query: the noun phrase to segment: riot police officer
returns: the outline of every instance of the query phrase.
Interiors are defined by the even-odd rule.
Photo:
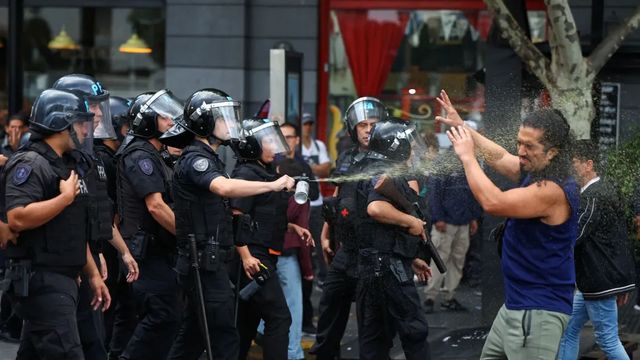
[[[413,279],[414,271],[423,282],[431,273],[425,259],[417,258],[419,246],[426,237],[423,220],[397,210],[392,200],[378,193],[374,187],[381,175],[393,168],[399,173],[411,155],[412,139],[416,137],[416,128],[403,121],[388,120],[377,124],[370,135],[367,172],[378,174],[372,179],[358,181],[356,199],[356,216],[360,219],[355,226],[359,254],[358,261],[359,276],[356,296],[360,355],[360,359],[387,359],[389,347],[397,330],[407,359],[428,359],[430,355],[427,340],[428,326]],[[417,201],[417,194],[404,176],[391,180],[400,195],[412,202]]]
[[[125,134],[127,134],[129,130],[128,110],[130,106],[132,101],[129,99],[117,96],[110,96],[109,100],[112,125],[115,131],[116,136],[118,144],[121,144],[124,138]]]
[[[91,188],[88,184],[92,165],[82,154],[77,154],[74,149],[82,145],[91,135],[93,114],[88,109],[84,100],[74,93],[58,90],[49,89],[42,92],[33,105],[30,123],[33,134],[29,143],[7,163],[2,185],[5,186],[5,202],[9,227],[21,233],[17,245],[10,244],[8,250],[10,260],[8,276],[12,283],[13,294],[18,300],[18,312],[25,321],[17,359],[49,358],[84,359],[76,321],[76,305],[78,301],[78,291],[76,280],[81,268],[94,295],[90,304],[96,309],[101,301],[103,310],[109,307],[110,297],[89,249],[87,235],[91,227]]]
[[[225,263],[232,253],[234,244],[231,211],[227,198],[252,196],[293,187],[294,181],[286,175],[272,182],[250,181],[228,178],[224,171],[224,165],[215,152],[220,145],[240,142],[241,125],[238,118],[240,105],[225,93],[216,89],[203,89],[197,91],[186,100],[182,125],[178,123],[160,139],[170,139],[168,145],[181,147],[177,139],[181,137],[180,132],[186,130],[188,144],[184,149],[174,168],[173,188],[178,258],[176,269],[187,296],[186,313],[169,357],[171,359],[198,359],[205,348],[205,339],[200,324],[200,319],[206,318],[214,358],[233,359],[238,358],[238,337],[234,322],[234,300]],[[197,259],[190,259],[189,235],[195,237]],[[204,314],[200,313],[200,305],[196,287],[201,287],[205,303]],[[195,269],[189,265],[194,260],[199,262],[200,284],[196,283]]]
[[[115,133],[111,122],[109,92],[92,76],[81,74],[70,74],[62,77],[52,84],[54,89],[73,91],[82,96],[89,106],[89,111],[93,113],[92,131],[77,152],[83,156],[92,169],[85,175],[92,199],[91,227],[89,243],[93,255],[100,254],[95,259],[108,286],[113,300],[115,301],[113,281],[109,282],[107,260],[117,263],[117,257],[114,248],[121,254],[123,262],[129,269],[129,279],[132,280],[137,277],[137,265],[117,230],[113,225],[114,213],[114,205],[111,195],[115,195],[115,169],[113,157],[115,146]],[[91,359],[106,359],[107,355],[105,344],[105,326],[102,312],[92,311],[90,306],[91,292],[86,281],[80,284],[77,320],[85,357]],[[112,278],[117,278],[117,272],[112,264],[111,269]],[[114,247],[104,247],[106,241],[110,242]]]
[[[326,258],[333,258],[325,280],[319,306],[319,314],[316,342],[310,352],[320,359],[333,359],[339,356],[340,342],[347,324],[351,307],[351,301],[354,297],[357,281],[357,247],[354,230],[356,218],[354,213],[356,190],[356,181],[339,183],[334,194],[336,204],[325,204],[334,208],[328,212],[332,214],[331,225],[325,221],[321,243]],[[360,173],[367,153],[370,133],[376,123],[387,118],[387,109],[377,98],[363,97],[354,101],[345,112],[344,123],[353,144],[351,148],[341,154],[338,158],[334,177],[346,176]],[[329,241],[339,242],[340,246],[335,254]]]
[[[164,358],[169,350],[178,325],[178,289],[173,269],[175,248],[175,219],[173,211],[169,205],[172,201],[170,190],[171,172],[164,163],[160,154],[163,146],[158,139],[163,133],[173,126],[176,119],[182,116],[183,106],[172,94],[169,90],[164,89],[154,93],[149,92],[138,95],[134,100],[129,110],[132,139],[121,146],[116,156],[117,166],[117,200],[121,233],[133,255],[138,262],[140,273],[138,280],[131,285],[138,315],[138,323],[120,359],[155,359]]]
[[[246,301],[240,300],[238,308],[238,329],[240,337],[240,359],[245,359],[251,343],[255,336],[260,319],[264,319],[263,352],[265,359],[286,359],[288,352],[288,333],[291,322],[291,316],[276,271],[277,256],[281,253],[288,224],[287,211],[289,194],[282,192],[270,192],[265,194],[231,200],[231,206],[236,214],[250,215],[255,231],[239,240],[247,245],[237,247],[244,271],[236,281],[236,286],[242,289],[251,281],[253,276],[262,276],[266,271],[268,275],[261,288]],[[271,181],[276,178],[275,170],[272,164],[275,156],[289,150],[277,123],[264,119],[248,119],[243,121],[243,128],[246,138],[246,143],[238,148],[239,162],[232,177],[252,181]]]

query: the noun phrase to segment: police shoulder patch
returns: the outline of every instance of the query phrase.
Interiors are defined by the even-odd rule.
[[[141,159],[138,161],[138,165],[140,169],[145,175],[149,176],[153,173],[154,169],[153,163],[151,159],[147,158],[143,158],[145,159]]]
[[[31,166],[27,164],[21,164],[16,167],[16,169],[13,178],[13,184],[17,186],[21,185],[26,182],[32,170]]]
[[[193,167],[196,171],[201,172],[203,172],[207,170],[209,166],[209,162],[208,159],[204,158],[199,158],[193,163]]]

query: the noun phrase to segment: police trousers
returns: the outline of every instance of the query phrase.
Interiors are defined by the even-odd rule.
[[[317,327],[316,341],[311,351],[319,360],[334,359],[340,355],[340,342],[343,336],[349,317],[352,301],[355,297],[357,282],[357,251],[346,250],[342,247],[338,250],[328,271],[323,287],[323,291],[319,305],[319,317]]]
[[[112,299],[113,317],[111,329],[111,336],[108,345],[108,359],[113,360],[118,359],[126,347],[137,325],[136,303],[133,294],[133,284],[127,283],[125,275],[121,272],[125,271],[122,263],[120,273],[116,285],[115,298],[112,294]]]
[[[265,247],[248,245],[252,256],[260,260],[269,270],[271,276],[261,288],[247,301],[239,300],[237,320],[237,326],[240,338],[239,359],[246,359],[250,346],[256,335],[256,330],[261,318],[265,323],[265,327],[263,339],[263,360],[278,360],[287,359],[288,349],[288,334],[291,323],[291,316],[276,271],[277,257],[269,254]],[[242,269],[237,283],[241,289],[250,282]]]
[[[89,281],[83,274],[78,293],[77,324],[84,355],[86,359],[95,360],[105,360],[107,357],[104,341],[105,335],[104,330],[103,315],[101,309],[93,310],[91,303],[93,296],[93,292],[89,284]]]
[[[200,270],[201,282],[206,313],[205,317],[207,322],[213,358],[218,359],[238,359],[238,334],[234,322],[234,299],[227,271],[225,266],[220,266],[218,270],[214,272]],[[206,346],[202,323],[201,306],[196,287],[194,272],[192,268],[187,276],[178,276],[187,297],[183,312],[183,319],[175,341],[167,359],[185,360],[194,359],[199,359]]]
[[[76,312],[78,301],[78,286],[73,278],[57,273],[42,271],[34,271],[29,283],[29,296],[24,298],[18,297],[16,311],[24,320],[20,344],[16,359],[22,360],[43,359],[84,359],[83,353],[76,321]]]
[[[407,360],[430,359],[430,352],[427,340],[428,326],[425,315],[422,310],[418,293],[413,281],[413,274],[411,268],[411,260],[382,257],[382,266],[374,271],[367,263],[363,264],[362,255],[360,261],[360,271],[356,296],[356,304],[358,323],[359,345],[360,359],[374,359],[387,360],[389,350],[393,343],[393,338],[397,330]],[[393,269],[389,266],[390,262],[394,262],[397,266]]]
[[[176,278],[176,274],[167,258],[163,257],[148,257],[139,262],[140,276],[132,287],[139,321],[120,359],[142,360],[147,359],[164,359],[168,354],[179,325],[179,303],[180,293]]]

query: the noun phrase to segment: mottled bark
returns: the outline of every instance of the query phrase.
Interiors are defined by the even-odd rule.
[[[586,83],[586,81],[575,83],[573,87],[553,88],[548,89],[552,100],[552,106],[563,114],[569,123],[576,137],[580,139],[586,139],[590,138],[591,120],[595,115],[595,110],[591,90],[592,82]]]
[[[531,72],[539,79],[549,92],[554,107],[564,114],[578,138],[589,138],[591,123],[595,115],[594,105],[591,91],[596,75],[621,44],[626,36],[640,26],[640,6],[601,42],[588,58],[583,58],[576,26],[567,0],[545,0],[549,20],[549,41],[552,59],[550,60],[541,53],[526,36],[501,0],[483,0],[493,15],[501,33]]]

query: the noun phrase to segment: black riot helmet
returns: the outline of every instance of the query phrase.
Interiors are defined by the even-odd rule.
[[[160,116],[171,118],[174,122],[182,116],[183,110],[183,105],[169,90],[164,89],[154,93],[146,92],[139,95],[134,99],[129,109],[130,133],[135,136],[146,139],[158,138],[163,134],[158,130],[157,117]]]
[[[242,129],[244,141],[241,141],[235,149],[239,158],[243,160],[258,160],[261,158],[263,151],[270,150],[273,155],[287,153],[289,149],[278,123],[267,119],[249,118],[242,121]]]
[[[159,138],[160,142],[167,146],[182,149],[192,142],[195,136],[193,132],[187,130],[186,126],[182,117],[175,121],[174,125],[165,132]]]
[[[417,156],[421,156],[426,150],[424,143],[418,133],[414,123],[395,118],[391,118],[377,123],[371,133],[369,143],[369,157],[394,161],[398,162],[408,160],[414,151]]]
[[[94,77],[83,74],[69,74],[58,79],[52,86],[53,89],[74,91],[82,95],[89,104],[90,111],[94,113],[93,137],[97,139],[116,139],[116,134],[113,126],[111,122],[111,117],[109,101],[110,95],[108,91]]]
[[[88,103],[78,94],[74,92],[54,89],[46,89],[36,99],[33,104],[29,121],[31,131],[32,131],[44,137],[72,128],[72,125],[77,122],[90,122],[95,115],[89,111]]]
[[[205,137],[213,137],[223,143],[229,142],[231,140],[237,140],[241,138],[240,113],[240,104],[223,91],[211,88],[197,90],[187,99],[184,109],[184,122],[187,130],[198,136]]]
[[[372,121],[376,122],[385,120],[388,116],[387,108],[377,98],[371,97],[361,97],[352,102],[345,112],[344,121],[344,125],[353,142],[357,144],[358,143],[356,127],[359,123],[366,121]]]
[[[112,125],[115,131],[119,141],[123,141],[122,140],[121,130],[124,125],[129,123],[128,112],[129,112],[129,108],[132,102],[131,100],[117,96],[110,96],[109,103],[111,118]]]

